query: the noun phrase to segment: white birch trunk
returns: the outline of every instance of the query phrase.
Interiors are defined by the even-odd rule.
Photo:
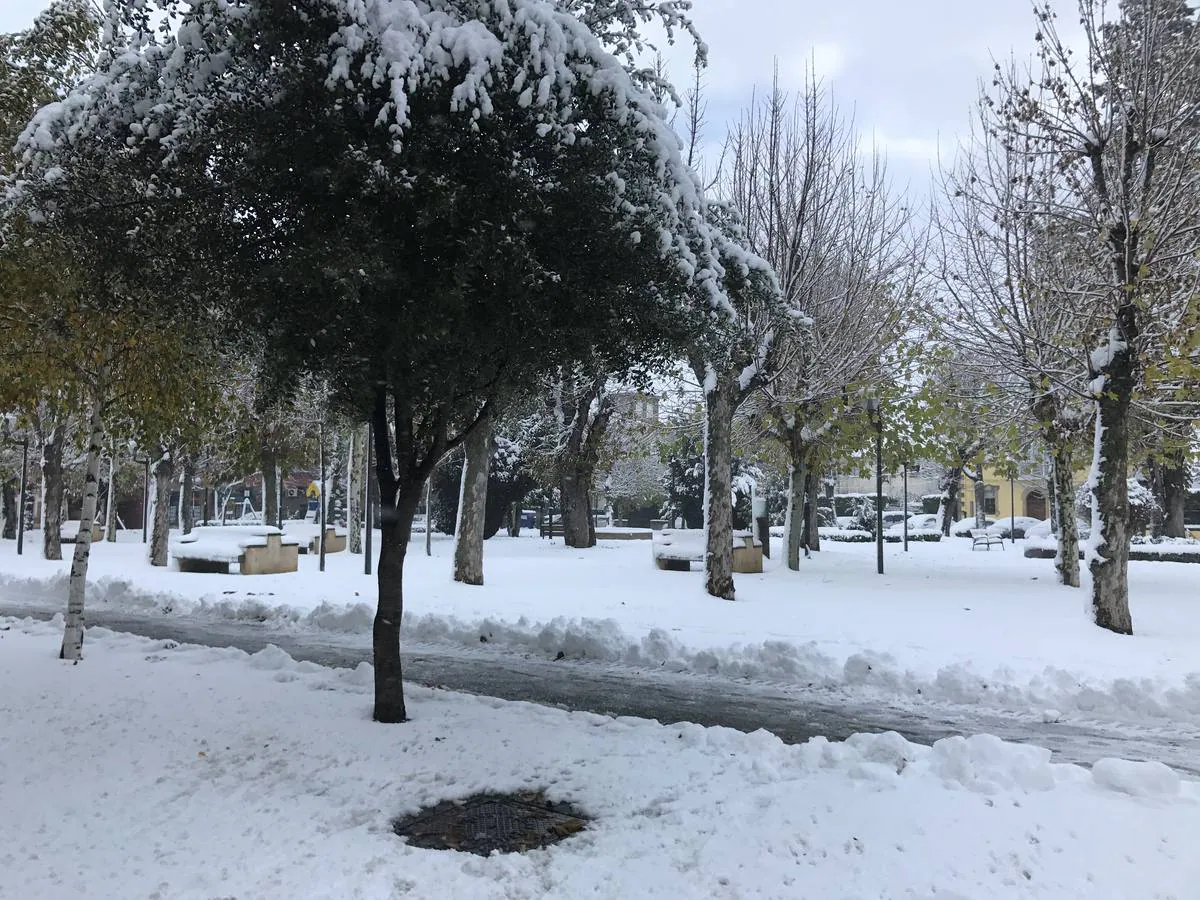
[[[60,658],[75,662],[82,660],[82,646],[84,634],[84,615],[86,580],[92,540],[91,525],[95,518],[98,498],[98,479],[103,437],[103,404],[98,400],[94,400],[90,419],[83,500],[78,535],[76,540],[70,572],[67,608],[66,612],[64,634]]]

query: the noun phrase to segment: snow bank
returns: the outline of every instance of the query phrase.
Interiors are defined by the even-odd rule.
[[[433,557],[408,554],[403,641],[477,648],[485,636],[489,651],[528,654],[764,681],[854,694],[856,698],[926,708],[930,704],[958,704],[1040,720],[1053,709],[1053,720],[1108,720],[1173,727],[1200,722],[1200,676],[1196,663],[1200,634],[1194,599],[1200,573],[1192,566],[1135,563],[1130,569],[1140,633],[1120,639],[1092,626],[1079,610],[1078,592],[1058,587],[1049,564],[1013,553],[971,554],[969,540],[922,545],[905,554],[897,544],[885,544],[887,576],[874,574],[874,545],[831,544],[791,574],[775,555],[764,575],[738,576],[738,603],[716,602],[704,595],[702,572],[661,574],[643,542],[613,542],[582,552],[529,536],[488,541],[486,587],[457,586],[450,578],[451,540],[435,539]],[[88,608],[263,623],[269,629],[338,632],[340,641],[369,646],[375,596],[373,579],[362,575],[362,556],[335,554],[322,575],[313,560],[302,557],[298,574],[265,576],[185,575],[147,566],[142,545],[100,544],[94,553]],[[0,600],[61,610],[66,593],[66,563],[49,563],[28,553],[20,559],[0,542]]]
[[[1050,752],[981,735],[919,747],[892,733],[785,745],[772,735],[577,713],[417,687],[408,689],[410,723],[384,727],[369,721],[372,668],[334,670],[295,661],[275,647],[253,654],[152,641],[92,628],[85,663],[75,668],[53,658],[61,626],[0,619],[0,719],[6,722],[0,843],[7,853],[3,891],[28,899],[162,897],[191,900],[225,897],[618,897],[627,900],[655,897],[1024,897],[1028,898],[1190,896],[1196,880],[1191,844],[1200,816],[1200,786],[1159,765],[1105,760],[1091,770],[1049,762]],[[572,803],[594,819],[585,831],[546,850],[484,858],[411,847],[391,832],[391,818],[477,792],[533,789]]]

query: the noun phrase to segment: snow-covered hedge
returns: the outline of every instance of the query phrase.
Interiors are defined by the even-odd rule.
[[[1136,561],[1147,561],[1200,563],[1200,541],[1188,538],[1155,538],[1136,536],[1131,539],[1129,558]],[[1030,558],[1054,558],[1057,554],[1058,548],[1057,541],[1053,538],[1032,538],[1027,540],[1024,555]],[[1080,558],[1085,558],[1081,543]]]
[[[863,530],[837,527],[820,527],[818,531],[821,539],[837,542],[858,543],[871,543],[874,539],[871,533]]]
[[[908,540],[911,542],[940,542],[943,536],[938,529],[921,528],[923,529],[910,529],[908,533]],[[904,540],[902,532],[891,529],[885,532],[884,540],[888,543],[900,543]]]

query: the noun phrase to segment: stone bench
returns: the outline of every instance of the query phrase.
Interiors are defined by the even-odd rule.
[[[277,528],[269,526],[207,526],[196,528],[172,542],[171,554],[181,572],[229,573],[231,564],[238,564],[240,574],[247,575],[296,572],[298,568],[298,539],[284,534]]]
[[[703,562],[706,554],[705,534],[703,530],[664,530],[653,534],[652,553],[657,568],[667,571],[690,571],[692,562]],[[734,573],[750,574],[763,572],[763,557],[762,548],[749,532],[735,532],[733,538],[733,564],[732,569]]]

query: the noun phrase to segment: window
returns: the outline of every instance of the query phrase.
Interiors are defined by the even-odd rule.
[[[997,512],[997,505],[998,487],[991,485],[985,485],[984,510],[985,515],[995,515]]]

